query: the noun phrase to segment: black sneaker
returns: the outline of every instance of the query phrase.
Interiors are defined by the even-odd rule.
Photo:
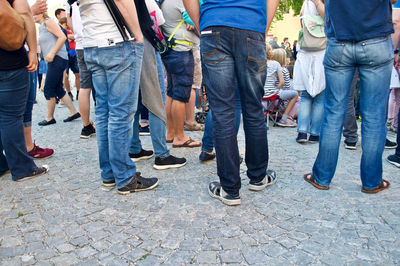
[[[145,178],[140,175],[140,172],[137,172],[133,177],[131,182],[127,185],[121,188],[118,188],[118,193],[124,195],[129,194],[133,192],[138,192],[142,191],[151,190],[157,187],[158,183],[159,183],[157,178]]]
[[[298,133],[298,135],[296,139],[296,143],[297,142],[302,144],[307,142],[307,133]]]
[[[103,184],[101,184],[105,187],[114,187],[116,185],[115,180],[111,181],[103,181]]]
[[[69,97],[70,95],[71,101],[74,101],[74,98],[72,92],[68,92]]]
[[[395,165],[395,166],[400,168],[400,156],[395,155],[391,155],[387,157],[387,161],[392,164]]]
[[[149,151],[141,149],[141,151],[140,152],[135,154],[129,153],[129,156],[133,162],[136,162],[140,160],[144,160],[152,158],[154,154],[153,151]]]
[[[397,148],[397,144],[394,142],[393,142],[386,138],[385,147],[385,149],[393,149]]]
[[[248,189],[254,191],[260,191],[267,187],[272,185],[276,183],[276,172],[272,170],[267,170],[267,174],[261,182],[255,183],[251,181],[250,182],[248,186]]]
[[[204,162],[212,160],[216,157],[215,153],[203,151],[202,150],[199,156],[199,160],[202,162]]]
[[[44,120],[38,123],[39,126],[45,126],[53,124],[57,123],[56,122],[56,121],[54,118],[49,121],[45,120]]]
[[[318,143],[319,141],[319,136],[311,135],[310,134],[308,141],[310,144]]]
[[[356,142],[350,142],[344,141],[345,148],[351,150],[356,150]]]
[[[186,159],[184,158],[178,158],[171,155],[168,155],[170,156],[164,158],[158,157],[155,158],[155,163],[152,167],[158,170],[163,170],[171,168],[179,168],[185,165],[186,163]]]
[[[90,123],[90,124],[82,128],[81,134],[80,137],[82,139],[88,139],[92,136],[96,135],[96,130],[94,126],[93,127],[93,123]]]
[[[46,165],[41,166],[43,167],[37,167],[30,175],[20,178],[16,180],[18,182],[28,180],[39,176],[48,172],[49,171],[49,167]]]
[[[64,122],[70,122],[81,117],[80,113],[78,112],[74,114],[75,115],[70,116],[67,118],[62,121]]]
[[[150,134],[149,126],[148,125],[144,127],[141,127],[140,125],[139,131],[139,135],[142,136],[149,136]]]
[[[233,196],[225,192],[222,188],[219,182],[214,181],[214,182],[209,183],[208,191],[210,196],[214,198],[218,199],[228,206],[233,206],[242,204],[241,203],[241,199],[239,195],[237,196]]]

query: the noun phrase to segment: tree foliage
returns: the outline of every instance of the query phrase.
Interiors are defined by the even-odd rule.
[[[298,15],[299,14],[304,0],[281,0],[278,7],[274,20],[282,20],[284,14],[289,12],[290,8],[291,9],[294,11],[294,15]]]

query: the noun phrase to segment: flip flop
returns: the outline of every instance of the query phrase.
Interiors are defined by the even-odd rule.
[[[385,189],[389,188],[390,184],[387,180],[382,179],[382,182],[381,183],[376,189],[372,190],[367,190],[363,188],[361,190],[363,193],[374,194],[379,192]]]
[[[326,186],[322,186],[317,183],[312,173],[309,173],[304,175],[304,180],[311,184],[315,187],[321,190],[327,190],[329,189],[329,185],[328,187]]]
[[[172,145],[173,148],[177,148],[186,147],[190,148],[199,147],[201,146],[201,142],[200,144],[193,145],[189,145],[195,142],[197,142],[190,138],[188,139],[190,140],[188,140],[182,144],[177,145],[175,144]]]
[[[166,143],[173,143],[173,139],[169,140],[166,140]]]

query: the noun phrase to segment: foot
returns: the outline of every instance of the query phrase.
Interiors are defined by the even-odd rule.
[[[317,183],[312,173],[309,173],[304,175],[304,180],[311,184],[315,187],[321,190],[328,190],[329,188],[329,186],[322,186]]]
[[[38,167],[34,170],[27,176],[20,178],[16,180],[14,180],[18,182],[28,180],[37,177],[46,173],[49,171],[49,167],[46,165],[41,166],[43,167]]]
[[[88,124],[90,125],[85,126],[82,128],[80,138],[83,139],[88,139],[92,136],[96,135],[96,130],[94,126],[93,127],[93,123]]]
[[[54,150],[49,148],[41,148],[34,143],[34,147],[29,153],[28,151],[28,155],[35,159],[40,159],[47,158],[53,155],[54,154]]]
[[[122,195],[126,195],[134,192],[138,192],[142,191],[151,190],[158,186],[158,182],[159,183],[157,178],[145,178],[141,176],[139,172],[137,172],[133,177],[130,183],[124,187],[118,188],[118,193]]]
[[[67,118],[62,121],[64,122],[70,122],[81,117],[80,113],[78,112],[74,114],[75,115],[70,116]]]
[[[277,122],[277,125],[281,127],[295,127],[297,126],[296,122],[292,121],[293,120],[286,119],[285,121],[279,120],[281,121]]]
[[[210,196],[214,198],[218,199],[228,206],[234,206],[239,205],[241,204],[241,200],[239,194],[238,196],[234,196],[230,195],[223,190],[219,182],[212,182],[210,183],[209,184],[208,191]]]
[[[140,126],[139,131],[139,135],[142,136],[149,136],[150,134],[149,126],[148,125],[143,127]]]
[[[211,152],[201,151],[200,156],[199,154],[199,159],[202,163],[203,162],[209,161],[215,159],[216,155],[215,153]]]
[[[189,131],[204,131],[204,125],[200,124],[196,122],[190,123],[192,124],[188,123],[185,122],[184,125],[184,130]]]
[[[319,136],[311,135],[310,134],[308,141],[310,144],[318,143],[319,141]]]
[[[297,142],[301,144],[303,144],[307,142],[307,133],[298,133],[298,135],[296,139],[296,143]]]
[[[186,159],[184,158],[178,158],[171,155],[167,156],[169,157],[160,158],[162,157],[156,157],[155,159],[155,163],[152,167],[158,170],[163,170],[173,168],[179,168],[184,166],[185,164],[186,166]]]
[[[267,174],[262,181],[255,183],[251,181],[250,182],[248,186],[248,189],[254,191],[260,191],[264,189],[269,186],[271,186],[276,183],[276,172],[272,170],[267,170]]]
[[[387,180],[382,179],[382,182],[381,183],[376,189],[372,190],[367,190],[363,188],[361,190],[363,193],[374,194],[379,192],[385,189],[389,188],[390,184]]]
[[[154,152],[150,150],[146,150],[142,149],[141,150],[140,152],[135,154],[131,153],[129,153],[129,156],[133,162],[136,162],[142,160],[146,160],[152,158],[154,154]]]
[[[175,148],[187,147],[188,148],[200,147],[201,146],[201,142],[197,141],[195,141],[189,137],[185,142],[180,143],[176,143],[174,142],[172,147]]]
[[[358,149],[356,147],[356,142],[348,142],[345,140],[344,142],[345,148],[350,150],[354,150]]]
[[[395,166],[400,168],[400,156],[394,155],[390,155],[387,157],[387,161],[392,164],[395,165]]]
[[[397,144],[394,142],[393,142],[386,138],[385,145],[385,149],[393,149],[397,148]]]
[[[49,120],[44,120],[38,123],[39,126],[45,126],[53,124],[57,123],[56,122],[56,121],[54,118],[52,119],[48,121]]]

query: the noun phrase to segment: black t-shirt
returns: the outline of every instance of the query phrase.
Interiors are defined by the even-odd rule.
[[[0,48],[0,70],[12,70],[22,68],[28,65],[29,62],[26,50],[25,49],[23,45],[19,50],[13,51],[12,52],[6,51]],[[11,7],[14,1],[15,0],[7,0],[10,3]]]

